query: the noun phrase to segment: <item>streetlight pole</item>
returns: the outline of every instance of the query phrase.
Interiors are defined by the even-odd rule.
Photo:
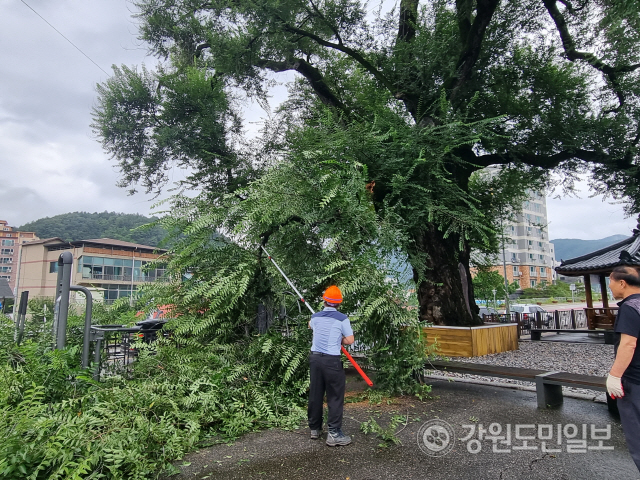
[[[492,290],[494,302],[494,307],[497,311],[496,293],[497,292],[496,289],[494,289]]]

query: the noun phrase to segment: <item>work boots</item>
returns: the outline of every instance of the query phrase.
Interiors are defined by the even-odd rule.
[[[340,429],[335,430],[329,430],[327,437],[326,444],[329,446],[342,446],[349,445],[352,441],[350,436],[344,434]]]

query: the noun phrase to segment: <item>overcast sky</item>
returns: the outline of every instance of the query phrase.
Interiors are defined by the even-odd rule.
[[[118,172],[90,131],[91,110],[96,98],[96,83],[105,81],[107,76],[39,17],[20,0],[1,0],[0,6],[0,143],[0,217],[16,227],[39,218],[75,211],[99,212],[111,211],[149,215],[153,200],[142,194],[128,196],[126,190],[117,187]],[[77,46],[105,71],[111,72],[111,65],[155,65],[157,60],[146,56],[146,48],[137,41],[135,20],[131,18],[132,6],[125,0],[24,0],[29,5]],[[587,191],[580,198],[548,199],[549,227],[550,238],[572,238],[595,239],[615,234],[629,234],[637,221],[623,218],[622,205],[603,203],[600,198],[590,199]],[[182,178],[182,173],[176,169],[174,179]],[[258,108],[253,106],[250,116],[254,118]]]

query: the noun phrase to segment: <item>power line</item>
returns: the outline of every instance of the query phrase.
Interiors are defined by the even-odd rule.
[[[77,46],[69,39],[56,28],[41,15],[29,5],[27,4],[25,0],[20,0],[24,4],[38,16],[68,42],[97,67],[104,73],[110,75],[92,59]]]

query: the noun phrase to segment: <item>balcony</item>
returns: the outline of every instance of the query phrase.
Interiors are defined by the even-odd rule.
[[[169,279],[165,276],[158,277],[144,276],[135,276],[132,280],[132,275],[122,275],[100,274],[95,273],[86,275],[86,273],[82,275],[83,280],[100,280],[105,281],[128,282],[138,282],[140,283],[145,282],[166,281]]]

